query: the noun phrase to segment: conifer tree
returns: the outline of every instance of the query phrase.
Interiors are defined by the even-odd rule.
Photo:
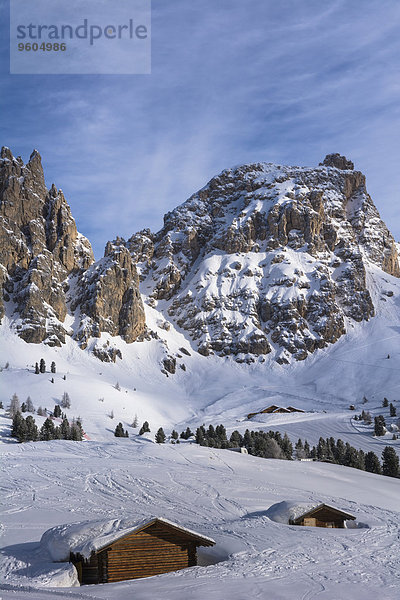
[[[56,404],[54,408],[53,413],[54,417],[57,418],[61,417],[61,412],[62,414],[61,408],[59,404]]]
[[[71,407],[71,403],[69,395],[67,392],[64,392],[61,401],[61,407],[64,408],[69,408]]]
[[[151,432],[150,431],[149,423],[146,421],[145,420],[140,430],[139,431],[139,435],[142,435],[147,432]]]
[[[161,444],[165,443],[166,436],[162,427],[160,427],[157,432],[155,438],[156,443]]]
[[[51,364],[51,373],[56,373],[56,365],[54,361]]]
[[[35,374],[39,374],[40,372],[38,363],[36,361],[35,366]]]
[[[171,438],[175,440],[177,440],[179,437],[178,432],[175,430],[173,430],[171,434]]]
[[[386,397],[383,399],[382,406],[384,407],[388,407],[389,403],[387,398]]]
[[[26,400],[26,411],[32,413],[34,413],[35,412],[34,407],[32,400],[30,396],[28,396]]]
[[[385,425],[386,425],[384,418],[382,415],[380,415],[374,418],[374,435],[378,437],[385,435],[386,431]]]
[[[372,451],[369,451],[365,456],[365,470],[372,473],[380,474],[383,472],[382,471],[379,459],[377,455]]]
[[[39,367],[40,373],[45,373],[46,371],[46,365],[44,360],[43,357],[40,361],[40,369]]]
[[[11,418],[15,416],[17,412],[21,412],[21,408],[19,399],[16,393],[14,393],[10,401],[10,406],[9,404],[8,412]]]
[[[22,413],[27,412],[27,409],[26,404],[24,401],[21,405],[21,411]]]
[[[390,409],[390,417],[395,417],[397,412],[396,409],[396,408],[391,402],[389,407]]]
[[[382,456],[383,463],[382,466],[382,473],[387,476],[394,477],[400,477],[399,462],[399,458],[395,450],[391,446],[386,446],[383,451]]]
[[[56,435],[55,427],[53,422],[51,419],[47,418],[45,422],[43,424],[40,430],[40,439],[44,441],[48,441],[54,439],[55,439]]]

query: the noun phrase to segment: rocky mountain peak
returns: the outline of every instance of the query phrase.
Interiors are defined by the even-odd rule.
[[[114,335],[122,334],[127,341],[131,341],[144,330],[143,308],[137,286],[138,278],[130,255],[125,247],[107,246],[108,264],[100,263],[91,271],[94,258],[91,246],[88,240],[78,232],[68,204],[62,191],[53,184],[50,189],[46,187],[40,155],[35,149],[26,166],[20,158],[14,158],[9,148],[3,147],[1,151],[0,168],[0,319],[5,315],[5,303],[9,308],[9,316],[19,334],[25,341],[36,343],[43,341],[51,345],[59,345],[65,342],[65,335],[74,335],[85,347],[89,336],[99,336],[101,331],[109,331]],[[77,331],[64,324],[69,309],[68,300],[72,283],[77,289],[81,304],[73,297],[75,316],[78,320]],[[82,290],[83,282],[88,282],[94,286],[95,291],[89,300]]]
[[[400,276],[396,246],[366,190],[364,174],[353,170],[352,162],[336,154],[328,156],[319,168],[290,167],[265,163],[257,163],[225,170],[183,204],[165,216],[163,229],[155,235],[145,230],[131,237],[127,245],[138,263],[144,292],[149,294],[154,307],[161,300],[167,301],[167,313],[178,325],[189,332],[200,353],[235,355],[239,361],[273,352],[279,362],[289,362],[291,355],[299,361],[315,350],[335,341],[346,332],[347,322],[367,320],[375,314],[366,279],[366,271],[371,263],[394,277]]]
[[[354,170],[354,163],[338,153],[327,154],[322,164],[321,162],[319,166],[325,166],[337,168],[343,170]]]

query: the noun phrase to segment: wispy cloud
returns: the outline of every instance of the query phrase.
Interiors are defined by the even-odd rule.
[[[200,0],[196,2],[153,0],[153,71],[151,76],[9,76],[5,47],[1,47],[1,141],[26,158],[34,146],[41,150],[48,180],[63,188],[72,206],[80,230],[92,239],[99,255],[107,239],[119,234],[127,237],[142,227],[159,228],[163,213],[177,205],[223,168],[239,163],[262,160],[300,164],[317,164],[328,151],[347,153],[368,176],[369,189],[392,230],[400,236],[400,215],[395,203],[400,187],[399,157],[400,93],[400,6],[397,0],[353,2],[338,0],[325,5],[318,0],[273,2],[262,0],[243,2]]]

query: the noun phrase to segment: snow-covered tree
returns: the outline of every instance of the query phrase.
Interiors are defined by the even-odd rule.
[[[30,396],[28,396],[26,400],[26,411],[32,413],[36,412],[35,411],[34,406],[32,400]]]
[[[10,401],[10,404],[8,408],[9,417],[14,418],[17,412],[21,412],[21,408],[19,399],[16,393],[14,393]]]
[[[64,408],[68,408],[68,410],[71,406],[71,403],[69,395],[67,392],[64,392],[61,401],[61,407]]]

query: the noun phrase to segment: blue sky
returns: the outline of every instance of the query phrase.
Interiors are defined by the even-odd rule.
[[[178,205],[221,170],[240,163],[263,161],[316,166],[328,152],[339,152],[352,159],[367,176],[368,189],[392,232],[400,239],[400,3],[396,0],[301,0],[152,0],[152,75],[86,75],[68,76],[9,75],[8,0],[0,0],[0,143],[27,160],[34,147],[42,154],[47,184],[62,188],[71,206],[80,231],[89,237],[99,258],[107,241],[120,234],[125,237],[142,228],[160,229],[164,213]]]

